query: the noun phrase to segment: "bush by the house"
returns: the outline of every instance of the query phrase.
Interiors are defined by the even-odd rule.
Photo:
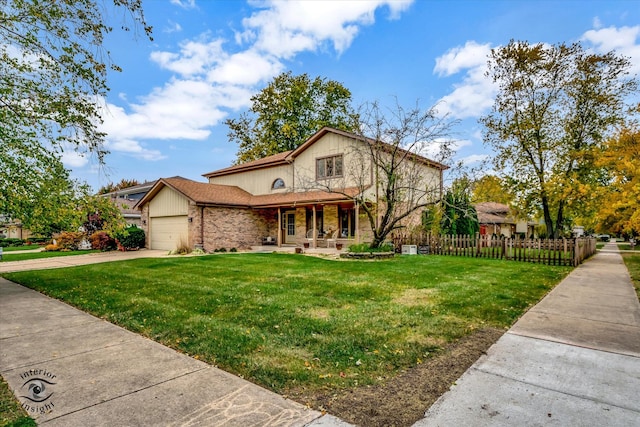
[[[369,243],[362,243],[360,244],[354,244],[349,246],[349,252],[356,253],[360,253],[383,252],[393,252],[393,245],[386,243],[381,245],[377,248],[371,248]]]
[[[85,237],[85,234],[81,232],[62,232],[53,238],[61,251],[73,251],[77,250]]]
[[[144,247],[145,243],[145,235],[144,230],[135,226],[127,227],[123,232],[117,234],[116,237],[117,242],[125,249],[135,249],[139,248]]]
[[[49,244],[45,246],[44,251],[46,252],[55,251],[59,251],[60,249],[57,245],[53,244]]]
[[[97,250],[106,251],[114,250],[117,248],[117,244],[115,240],[104,231],[97,231],[90,236],[90,240],[92,248]]]
[[[16,238],[2,238],[4,239],[0,239],[0,247],[15,247],[24,245],[24,241],[22,239]]]

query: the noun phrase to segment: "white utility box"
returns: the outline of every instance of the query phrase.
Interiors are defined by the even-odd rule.
[[[401,253],[404,255],[417,255],[417,245],[402,245],[401,249]]]

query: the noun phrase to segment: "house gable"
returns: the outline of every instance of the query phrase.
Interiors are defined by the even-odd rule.
[[[149,215],[153,217],[172,216],[187,215],[189,208],[189,202],[185,196],[169,187],[165,186],[160,190],[155,195],[149,202]]]

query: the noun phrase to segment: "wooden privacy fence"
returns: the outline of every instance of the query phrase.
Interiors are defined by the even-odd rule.
[[[420,233],[395,234],[392,241],[397,252],[401,251],[403,245],[415,245],[417,254],[429,254],[502,259],[539,263],[550,265],[564,265],[577,266],[596,252],[596,238],[528,239],[516,237],[511,238],[488,235],[432,235]]]

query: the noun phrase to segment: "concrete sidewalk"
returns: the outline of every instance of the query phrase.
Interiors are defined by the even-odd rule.
[[[640,305],[628,273],[615,244],[610,243],[594,257],[577,268],[538,304],[530,310],[477,362],[427,411],[424,419],[414,426],[538,426],[547,425],[570,426],[640,426]]]
[[[46,269],[67,267],[100,263],[140,258],[164,257],[168,257],[168,251],[164,250],[155,250],[144,249],[137,251],[115,251],[92,253],[84,255],[62,256],[19,261],[4,261],[0,262],[0,273]],[[9,252],[12,253],[20,253],[18,252]]]

